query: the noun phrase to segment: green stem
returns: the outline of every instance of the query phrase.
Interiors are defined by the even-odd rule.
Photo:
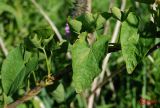
[[[30,89],[30,80],[28,78],[27,85],[27,93]]]
[[[36,76],[34,71],[32,71],[33,77],[35,84],[37,84],[37,81]]]
[[[50,65],[46,52],[44,48],[42,48],[43,52],[45,56],[47,66],[48,76],[49,78],[51,74],[50,71]]]
[[[147,83],[146,78],[147,80],[147,76],[146,73],[147,75],[146,70],[146,64],[144,62],[143,71],[143,84],[142,93],[142,97],[145,98],[146,96]],[[146,104],[145,103],[142,107],[142,108],[146,108]]]

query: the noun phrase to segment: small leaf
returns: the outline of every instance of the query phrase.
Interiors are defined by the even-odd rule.
[[[90,87],[91,84],[93,80],[99,73],[101,71],[99,66],[102,60],[106,53],[107,49],[107,41],[106,37],[102,37],[98,39],[94,44],[93,42],[93,46],[89,46],[86,40],[87,34],[86,32],[82,32],[84,33],[80,34],[79,38],[74,44],[72,50],[72,58],[73,76],[73,84],[76,90],[76,92],[80,93],[81,92],[85,89],[89,87]]]
[[[104,17],[103,17],[99,14],[95,14],[94,17],[96,21],[96,28],[97,30],[103,28],[104,25],[106,21]]]
[[[39,39],[41,39],[41,44],[42,46],[46,46],[53,38],[54,33],[53,32],[51,29],[43,28],[39,29],[38,29],[33,32],[38,35]]]
[[[40,38],[44,39],[48,39],[51,35],[54,35],[53,31],[51,29],[47,28],[39,28],[41,29],[34,30],[33,33],[37,34]]]
[[[25,63],[26,69],[26,73],[25,74],[27,75],[31,72],[35,70],[38,64],[38,54],[34,52],[31,52],[25,51],[25,56],[29,55],[28,56],[27,61]]]
[[[64,88],[62,84],[59,84],[57,88],[56,87],[56,91],[55,89],[54,92],[52,94],[55,100],[59,103],[63,102],[65,99],[65,93]]]
[[[48,46],[48,44],[53,38],[53,31],[52,33],[51,29],[37,29],[39,30],[34,30],[29,37],[29,39],[30,40],[25,42],[29,43],[29,41],[34,45],[34,47],[39,48],[45,47],[47,44]]]
[[[82,23],[80,21],[73,19],[72,20],[69,16],[68,21],[68,23],[71,30],[71,31],[75,31],[73,32],[79,33],[80,32],[82,27]]]
[[[12,50],[4,61],[2,65],[1,76],[2,74],[2,85],[4,92],[8,95],[12,94],[13,93],[18,89],[22,82],[24,78],[25,74],[25,67],[23,59],[22,48],[23,47],[18,47]]]
[[[100,14],[102,15],[101,16],[107,20],[112,16],[112,13],[104,12]]]
[[[41,43],[42,39],[40,38],[39,37],[37,34],[34,34],[29,37],[29,38],[33,45],[37,48],[41,48]]]
[[[53,35],[49,35],[51,36],[47,38],[42,40],[43,45],[46,46],[48,43],[49,45],[49,42],[53,39]]]
[[[92,31],[94,31],[96,27],[96,23],[94,18],[92,14],[90,13],[86,13],[77,18],[77,20],[81,21],[82,23],[82,31],[94,32]]]
[[[114,8],[111,8],[111,10],[113,17],[121,21],[122,17],[122,13],[120,9],[116,7],[112,7]]]

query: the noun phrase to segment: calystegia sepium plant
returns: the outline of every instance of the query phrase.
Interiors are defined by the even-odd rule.
[[[147,108],[145,107],[157,108],[160,104],[160,30],[160,0],[1,0],[0,5],[0,108],[127,108]]]

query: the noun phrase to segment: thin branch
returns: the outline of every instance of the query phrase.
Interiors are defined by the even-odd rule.
[[[28,92],[28,93],[21,98],[12,103],[8,105],[7,104],[7,108],[16,108],[17,106],[18,105],[25,102],[29,100],[35,96],[40,92],[43,87],[44,86],[38,86],[36,87]]]
[[[31,0],[31,1],[39,11],[43,16],[51,27],[54,32],[56,33],[57,37],[58,38],[60,42],[64,40],[63,39],[60,33],[54,23],[45,12],[35,0]]]
[[[8,56],[8,51],[5,46],[3,41],[1,37],[0,40],[0,47],[6,58],[7,54]]]
[[[21,98],[6,106],[8,107],[5,108],[16,108],[16,106],[27,101],[28,101],[34,97],[39,94],[42,89],[43,88],[50,85],[54,84],[54,83],[62,78],[64,78],[62,77],[66,75],[64,74],[70,74],[68,72],[72,71],[72,69],[71,65],[68,65],[65,69],[60,72],[59,71],[56,75],[52,76],[49,80],[50,80],[50,83],[46,84],[48,85],[44,84],[44,81],[41,81],[39,85],[38,85],[34,88],[32,89],[28,92]]]

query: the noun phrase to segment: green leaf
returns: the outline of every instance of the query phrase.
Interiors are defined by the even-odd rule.
[[[42,28],[34,30],[33,32],[39,36],[39,37],[43,39],[47,39],[50,38],[51,35],[54,35],[53,30],[49,28],[42,27]]]
[[[65,99],[65,93],[64,88],[62,84],[59,84],[57,88],[56,87],[56,91],[55,89],[54,92],[52,94],[55,100],[59,103],[63,102]]]
[[[79,38],[74,44],[72,48],[72,58],[73,76],[73,84],[76,90],[76,92],[80,93],[81,92],[85,89],[89,87],[90,87],[91,84],[93,80],[99,73],[101,71],[99,67],[102,60],[106,53],[107,49],[107,41],[106,37],[102,37],[98,39],[97,40],[92,46],[89,46],[86,40],[87,34],[86,32],[82,32],[84,33],[80,34]]]
[[[96,28],[97,30],[103,28],[104,25],[106,21],[104,17],[101,16],[101,14],[95,14],[94,17],[96,20]]]
[[[31,72],[35,70],[38,64],[38,54],[34,52],[31,52],[25,51],[25,55],[26,59],[25,61],[26,71],[26,75],[27,75]]]
[[[112,7],[114,8],[111,8],[111,10],[113,17],[121,21],[122,17],[122,13],[120,9],[116,7]]]
[[[29,39],[29,40],[26,40],[26,43],[29,43],[30,40],[31,43],[32,44],[35,46],[33,47],[40,48],[44,47],[49,44],[49,42],[53,39],[53,35],[54,35],[52,30],[50,29],[36,29],[38,30],[34,30],[33,33],[30,34]]]
[[[9,12],[15,15],[16,15],[16,11],[12,6],[5,4],[7,3],[2,3],[1,1],[0,6],[0,13],[1,15],[4,11]]]
[[[26,75],[26,69],[24,66],[20,72],[19,70],[19,72],[14,79],[13,81],[12,79],[12,82],[10,86],[10,89],[8,95],[11,95],[17,91],[23,82]],[[13,74],[12,75],[13,77]]]
[[[133,72],[139,62],[144,58],[151,46],[151,45],[154,41],[148,39],[140,38],[139,34],[138,33],[138,28],[135,26],[138,24],[138,20],[136,16],[132,13],[131,12],[128,16],[127,21],[124,21],[122,24],[121,32],[120,36],[121,36],[120,38],[121,42],[122,54],[125,60],[126,64],[127,71],[130,75]]]
[[[104,12],[100,14],[102,15],[101,16],[107,20],[112,16],[112,13]]]
[[[23,59],[22,48],[23,47],[18,47],[12,50],[4,61],[2,65],[1,76],[2,74],[2,85],[4,92],[8,95],[12,94],[13,93],[18,89],[22,82],[24,78],[25,74],[25,67]]]
[[[39,48],[43,47],[41,45],[41,43],[42,39],[40,38],[39,37],[37,34],[33,34],[31,35],[30,35],[29,39],[34,46],[34,47]]]
[[[139,51],[137,47],[139,38],[139,36],[137,32],[137,28],[134,27],[129,25],[125,20],[122,24],[121,32],[120,37],[121,35],[121,43],[122,53],[126,63],[127,72],[130,74],[131,74],[137,65],[140,60],[141,56],[140,57]],[[131,22],[136,22],[137,19],[135,18],[133,14],[129,14],[128,18],[126,19],[130,19],[133,21]]]
[[[80,32],[82,27],[82,23],[80,21],[73,19],[72,20],[69,16],[68,21],[68,23],[71,30],[71,31],[75,31],[73,32],[79,33]]]
[[[53,38],[54,32],[53,34],[53,30],[46,28],[40,28],[42,29],[38,29],[33,32],[38,35],[38,36],[41,40],[41,44],[42,46],[46,46]]]
[[[129,74],[133,72],[133,71],[137,65],[139,60],[140,60],[139,52],[137,48],[138,41],[139,39],[139,35],[137,33],[137,29],[135,27],[129,26],[129,25],[126,21],[122,23],[121,34],[121,43],[122,53],[126,63],[126,67]],[[132,17],[130,13],[128,17]]]
[[[23,19],[22,18],[22,14],[18,11],[20,10],[17,10],[11,6],[5,3],[1,2],[0,5],[0,14],[2,14],[4,12],[8,12],[12,14],[15,18],[18,26],[20,29],[22,27],[22,23]]]
[[[94,31],[96,27],[96,23],[94,18],[92,14],[90,13],[86,13],[77,18],[77,20],[81,21],[82,23],[82,31],[94,32],[92,31]]]

